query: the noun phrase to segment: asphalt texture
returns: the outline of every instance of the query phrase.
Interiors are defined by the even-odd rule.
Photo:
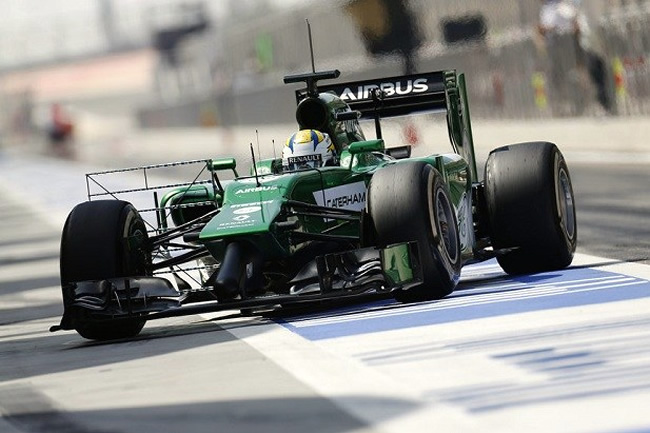
[[[284,345],[267,339],[269,331],[256,317],[240,318],[233,328],[199,315],[150,322],[138,338],[102,344],[85,341],[73,332],[49,334],[46,329],[56,323],[61,313],[60,289],[58,285],[58,255],[60,228],[38,212],[36,196],[20,197],[20,189],[10,194],[0,190],[0,308],[2,316],[0,323],[0,432],[190,432],[217,431],[254,432],[375,432],[374,420],[401,420],[418,410],[421,402],[396,389],[401,374],[418,369],[406,362],[404,370],[384,370],[400,374],[387,386],[381,384],[386,375],[362,377],[368,388],[362,391],[349,376],[357,372],[359,362],[325,365],[333,359],[317,359],[331,353],[337,361],[345,358],[330,346],[306,344],[304,353],[290,361],[303,367],[303,377],[276,360],[291,356],[296,347],[292,339]],[[650,163],[610,162],[606,157],[584,158],[568,149],[567,157],[576,199],[578,226],[578,251],[611,259],[650,264]],[[443,324],[434,329],[426,328],[407,345],[400,335],[378,334],[378,347],[388,351],[391,344],[405,344],[408,350],[421,350],[422,341],[437,348],[442,340],[456,341],[464,330],[478,342],[491,342],[482,332],[506,333],[499,341],[511,341],[513,337],[505,332],[511,326],[515,333],[530,337],[545,326],[566,338],[576,334],[571,328],[553,328],[565,320],[584,321],[584,329],[602,329],[594,325],[606,310],[606,318],[620,327],[624,319],[647,322],[641,302],[630,301],[630,309],[623,311],[616,307],[580,316],[586,307],[577,307],[572,314],[563,314],[559,308],[546,313],[532,313],[522,321],[516,314],[493,329],[489,318],[484,327],[474,328],[471,321]],[[439,359],[444,377],[453,369],[464,370],[456,378],[477,376],[480,384],[488,370],[498,379],[503,371],[496,369],[494,352],[483,358],[473,355],[445,365],[445,357],[465,346],[455,343],[444,347]],[[78,163],[57,160],[34,166],[31,188],[50,188],[49,200],[66,204],[73,191],[63,190],[43,167],[72,172],[79,170]],[[522,348],[510,348],[523,358],[535,353],[559,352],[555,358],[562,360],[596,350],[563,353],[560,340],[550,338]],[[630,392],[600,397],[610,419],[627,419],[625,396]],[[642,331],[632,327],[629,335],[641,337],[629,346],[645,357]],[[341,406],[380,409],[364,419]],[[622,334],[618,332],[593,339],[607,347]],[[531,361],[527,358],[510,372],[517,377]],[[371,350],[369,344],[349,340],[354,350]],[[491,425],[493,431],[523,431],[497,423]],[[635,386],[645,387],[646,375],[633,376]],[[340,392],[344,381],[350,381],[351,395]],[[422,431],[422,427],[410,430],[405,423],[391,431]],[[436,424],[444,431],[477,431],[473,428],[455,429]],[[630,371],[626,366],[634,356],[625,355],[621,371]],[[645,431],[647,417],[639,416],[642,421],[636,431]],[[254,342],[270,341],[262,353]],[[445,421],[454,422],[453,412],[443,412]],[[622,431],[602,425],[598,431]],[[539,324],[531,322],[529,317],[543,318]],[[588,383],[602,383],[587,375]],[[570,405],[574,400],[567,398],[561,406]],[[604,411],[592,411],[586,420]],[[503,419],[518,419],[515,412]],[[435,409],[445,405],[434,401]],[[458,299],[469,298],[461,292]],[[91,157],[84,162],[97,163]],[[69,185],[67,178],[59,185]],[[545,422],[536,420],[538,428]]]
[[[650,264],[650,164],[638,164],[610,165],[602,163],[600,164],[573,164],[570,168],[577,210],[578,228],[578,249],[595,255],[633,262]]]

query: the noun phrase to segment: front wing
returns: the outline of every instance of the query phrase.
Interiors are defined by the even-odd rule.
[[[93,321],[108,321],[129,320],[139,317],[149,320],[176,316],[189,315],[235,309],[270,308],[329,300],[351,298],[363,295],[385,293],[395,290],[405,290],[422,282],[422,276],[417,241],[391,245],[385,248],[366,248],[316,257],[317,281],[313,285],[306,284],[288,294],[268,293],[225,301],[217,299],[199,302],[188,302],[192,296],[191,292],[179,292],[167,279],[158,277],[132,277],[70,283],[64,287],[66,311],[60,325],[51,327],[52,332],[63,329],[71,329],[70,321],[64,316],[73,309],[83,309]]]

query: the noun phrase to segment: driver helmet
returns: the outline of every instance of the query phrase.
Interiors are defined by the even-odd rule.
[[[283,167],[288,170],[295,170],[309,168],[317,168],[329,165],[335,165],[337,162],[337,157],[334,145],[331,140],[328,134],[312,129],[306,129],[294,133],[286,142],[282,152],[283,163]]]

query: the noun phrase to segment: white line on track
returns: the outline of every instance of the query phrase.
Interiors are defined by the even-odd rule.
[[[450,309],[466,306],[484,305],[498,302],[519,300],[581,292],[614,288],[642,284],[647,284],[647,281],[626,277],[606,277],[608,284],[603,285],[601,281],[586,283],[578,283],[581,279],[572,284],[559,284],[537,285],[531,288],[524,288],[526,285],[516,285],[519,290],[502,293],[492,293],[480,294],[467,298],[459,298],[449,297],[435,303],[406,306],[396,311],[386,310],[351,313],[346,316],[298,319],[290,322],[295,328],[336,323],[342,323],[374,318],[387,318],[425,312]],[[585,287],[582,289],[568,291],[578,287]]]

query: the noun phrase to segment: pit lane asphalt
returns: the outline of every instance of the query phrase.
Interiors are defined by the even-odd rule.
[[[576,200],[578,225],[578,249],[597,255],[632,262],[650,264],[650,164],[623,164],[619,165],[599,164],[582,164],[576,163],[571,165],[570,171]]]
[[[150,322],[140,336],[134,339],[103,344],[87,342],[72,332],[49,334],[46,329],[57,320],[61,310],[58,282],[58,246],[60,218],[41,214],[32,207],[36,198],[24,202],[13,193],[2,191],[0,203],[4,223],[0,227],[0,356],[0,392],[0,432],[178,432],[229,431],[238,432],[363,432],[377,431],[372,426],[379,422],[390,431],[429,431],[432,418],[442,431],[476,431],[472,413],[464,414],[444,403],[433,405],[441,414],[422,404],[416,393],[401,389],[398,382],[335,354],[322,352],[321,348],[287,332],[279,340],[259,318],[222,318],[219,322],[198,315]],[[641,335],[650,319],[622,312],[606,326],[631,327],[628,338]],[[365,352],[384,349],[405,340],[389,340],[362,347]],[[302,377],[281,367],[283,356],[285,362],[300,366]],[[529,353],[513,346],[522,365],[527,365]],[[558,331],[564,336],[567,330],[549,328],[540,337],[550,339]],[[616,396],[605,402],[609,408],[626,407]],[[551,350],[554,359],[579,355],[562,353],[569,348]],[[625,381],[646,382],[647,376],[626,374]],[[537,330],[554,327],[559,319],[549,317]],[[498,431],[522,431],[503,425],[497,418]],[[587,323],[578,327],[584,332],[601,329]],[[446,326],[456,329],[468,328],[463,322],[455,322]],[[454,342],[456,337],[442,331],[438,337]],[[482,370],[469,368],[462,375],[480,375]],[[549,422],[542,411],[536,424],[542,426]],[[585,425],[573,425],[572,431],[589,431]],[[51,172],[68,165],[51,162]],[[368,415],[364,418],[350,413],[350,407]],[[617,419],[628,419],[629,415],[622,408]],[[458,396],[483,395],[479,389]],[[294,353],[302,344],[307,344],[305,353]],[[510,341],[512,337],[492,337],[497,341]],[[421,350],[408,342],[408,351]],[[491,375],[503,373],[490,366]],[[532,339],[533,332],[520,332]],[[536,322],[526,322],[528,327],[536,327]],[[584,314],[566,316],[583,319]],[[232,319],[225,328],[219,324]],[[575,384],[570,392],[580,392]],[[462,370],[464,363],[453,366]],[[315,380],[320,388],[311,387]],[[454,393],[449,400],[460,398]]]
[[[220,330],[218,324],[195,316],[148,324],[140,338],[106,345],[83,342],[75,333],[48,334],[45,330],[60,313],[60,294],[57,284],[58,226],[50,231],[47,221],[30,209],[6,198],[3,202],[2,261],[0,284],[3,302],[2,349],[0,401],[3,412],[0,431],[46,432],[53,431],[219,431],[373,431],[366,423],[320,395],[247,344]],[[589,252],[612,251],[606,257],[647,262],[649,236],[646,228],[648,215],[647,164],[618,164],[586,162],[567,153],[578,207],[580,249],[587,248]],[[415,402],[404,398],[376,399],[359,395],[362,405],[385,405],[385,418],[417,410]],[[41,187],[48,174],[46,162],[34,172],[32,187]],[[65,202],[55,187],[49,196]],[[253,320],[245,329],[254,333],[257,328]],[[51,164],[65,166],[65,162],[56,161]],[[58,211],[65,215],[68,205]],[[37,202],[30,196],[29,205]]]

